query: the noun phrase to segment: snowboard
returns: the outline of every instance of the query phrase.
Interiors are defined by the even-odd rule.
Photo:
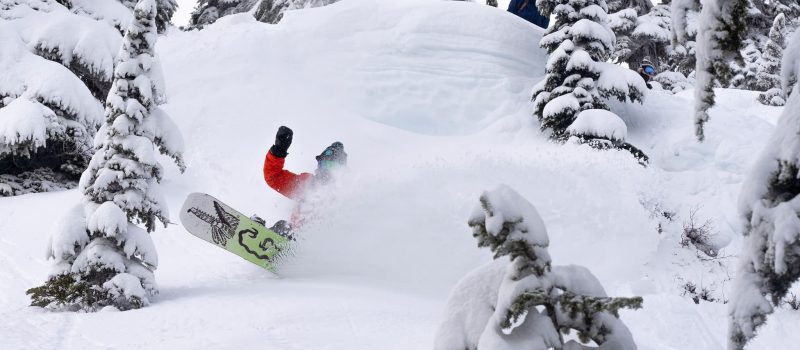
[[[181,223],[188,232],[201,239],[224,249],[274,273],[278,264],[290,252],[291,240],[267,228],[208,194],[200,193],[191,193],[186,199],[181,209],[180,216]]]

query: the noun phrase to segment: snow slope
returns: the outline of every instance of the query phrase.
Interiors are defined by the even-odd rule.
[[[298,349],[429,349],[450,289],[466,272],[491,260],[488,250],[478,249],[466,222],[482,191],[504,182],[534,203],[550,233],[550,254],[559,265],[584,264],[600,279],[610,296],[644,295],[645,309],[622,313],[640,349],[723,349],[726,305],[693,301],[680,295],[684,281],[715,287],[715,295],[724,295],[735,261],[728,257],[739,250],[734,202],[744,173],[771,131],[781,109],[757,105],[756,94],[719,90],[720,107],[712,110],[705,144],[694,144],[691,118],[692,90],[675,96],[653,90],[643,105],[613,107],[628,124],[628,140],[650,154],[652,166],[642,169],[628,153],[595,151],[585,146],[552,144],[541,138],[529,104],[531,87],[541,78],[546,57],[537,44],[543,31],[512,15],[477,3],[413,0],[393,2],[346,0],[327,7],[289,12],[278,26],[263,25],[246,15],[228,16],[200,32],[171,32],[158,43],[170,102],[164,107],[184,133],[188,171],[182,175],[170,167],[163,186],[176,222],[177,211],[188,192],[208,192],[244,212],[255,212],[269,221],[288,217],[294,204],[268,188],[261,177],[262,159],[280,125],[293,127],[295,135],[286,166],[295,171],[313,171],[314,156],[333,141],[344,142],[350,165],[331,188],[312,194],[308,202],[316,215],[304,229],[296,258],[283,267],[280,278],[189,235],[177,224],[152,234],[161,257],[156,276],[161,292],[150,307],[133,311],[90,314],[50,313],[28,306],[24,290],[43,282],[49,267],[43,256],[52,221],[80,198],[76,191],[0,198],[0,349],[154,348],[159,349],[233,348]],[[680,247],[680,227],[691,208],[702,203],[697,216],[713,220],[718,245],[730,244],[715,261],[700,261],[693,249]],[[800,334],[783,328],[800,320],[799,314],[781,310],[764,328],[751,349],[775,349],[800,340]],[[656,213],[673,210],[679,218],[669,223]]]

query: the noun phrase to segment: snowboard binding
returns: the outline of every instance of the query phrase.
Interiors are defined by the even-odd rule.
[[[278,220],[270,229],[272,231],[292,241],[296,241],[296,240],[293,234],[292,225],[285,220]]]

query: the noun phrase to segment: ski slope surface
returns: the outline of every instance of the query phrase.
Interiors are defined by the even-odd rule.
[[[628,139],[651,157],[650,167],[642,167],[627,153],[548,143],[531,114],[530,89],[543,77],[546,54],[538,45],[541,29],[501,10],[470,2],[345,0],[326,7],[289,12],[278,25],[265,25],[245,14],[226,17],[201,31],[173,31],[159,39],[157,50],[163,65],[170,102],[164,107],[181,129],[186,143],[186,174],[169,165],[162,187],[171,207],[173,224],[152,233],[160,257],[156,278],[161,292],[147,308],[125,312],[55,313],[29,306],[24,291],[43,282],[50,267],[44,255],[52,224],[81,197],[77,190],[0,199],[0,349],[429,349],[451,287],[469,271],[492,260],[489,250],[477,248],[466,221],[481,192],[502,183],[515,189],[537,207],[549,232],[554,265],[579,264],[590,268],[611,296],[644,296],[643,310],[621,312],[640,349],[723,349],[726,342],[726,304],[691,300],[682,287],[687,281],[712,291],[713,297],[726,300],[740,242],[735,202],[743,179],[782,110],[757,104],[756,93],[720,90],[703,145],[693,141],[692,90],[673,95],[654,89],[641,105],[612,105],[628,126]],[[188,234],[179,224],[177,212],[188,192],[207,192],[245,213],[256,213],[270,223],[290,216],[295,203],[271,190],[261,177],[263,159],[280,125],[290,126],[295,132],[285,167],[295,172],[314,171],[316,155],[335,140],[344,143],[349,165],[328,188],[308,194],[308,224],[302,228],[296,254],[277,276]],[[750,349],[790,349],[800,338],[793,328],[800,320],[800,312],[778,309]],[[724,247],[714,260],[680,244],[682,227],[691,212],[712,224],[715,243]],[[675,213],[670,221],[663,212]]]

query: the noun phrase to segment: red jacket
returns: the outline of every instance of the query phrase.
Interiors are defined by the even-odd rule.
[[[289,198],[296,199],[301,195],[303,188],[308,181],[313,178],[313,174],[307,173],[296,174],[284,169],[285,158],[280,158],[275,156],[270,152],[268,152],[265,159],[263,170],[264,179],[271,188]]]

